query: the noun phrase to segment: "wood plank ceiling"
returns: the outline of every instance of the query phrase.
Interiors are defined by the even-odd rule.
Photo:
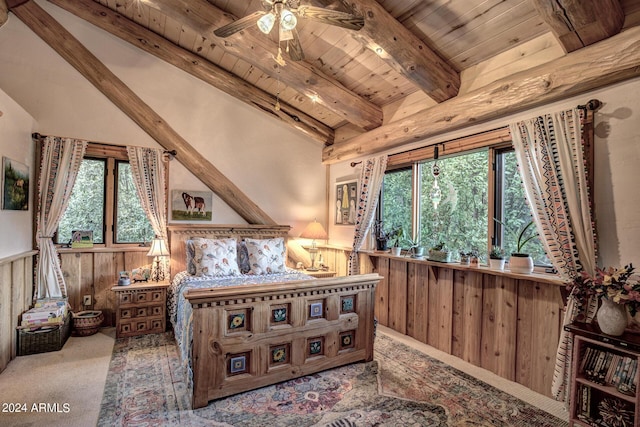
[[[264,8],[262,0],[48,0],[53,3],[214,85],[324,144],[323,161],[329,163],[376,152],[433,134],[422,128],[436,123],[421,123],[426,120],[445,121],[453,128],[457,125],[449,108],[465,108],[454,101],[480,98],[469,95],[512,73],[535,69],[538,77],[553,72],[548,62],[570,56],[591,45],[637,26],[640,21],[640,0],[300,0],[304,4],[352,13],[364,18],[365,26],[358,32],[301,18],[296,28],[305,57],[304,61],[291,61],[285,54],[286,66],[276,65],[277,30],[266,36],[253,25],[224,39],[214,36],[215,29]],[[603,73],[629,78],[639,74],[635,55],[624,68],[602,69]],[[480,111],[457,126],[495,117],[494,111]],[[506,114],[517,107],[517,100],[508,100],[496,114]],[[557,96],[574,94],[576,90],[556,91]],[[9,8],[21,4],[21,0],[8,0]],[[618,44],[632,50],[638,45],[627,46],[625,38]],[[580,89],[584,91],[600,85],[594,82]],[[393,143],[385,144],[390,134],[395,138]],[[383,139],[369,146],[366,140]],[[440,133],[449,130],[444,126],[436,127]],[[521,79],[507,83],[511,85],[522,83]],[[414,128],[407,127],[408,118]]]

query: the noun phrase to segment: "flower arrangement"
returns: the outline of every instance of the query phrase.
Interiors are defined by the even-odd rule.
[[[634,268],[631,263],[621,268],[617,268],[609,267],[605,269],[596,268],[596,274],[592,277],[583,271],[568,288],[573,291],[578,300],[582,302],[586,301],[589,296],[594,296],[608,299],[617,304],[622,304],[627,306],[631,315],[634,316],[640,310],[640,282],[632,277],[634,274]]]

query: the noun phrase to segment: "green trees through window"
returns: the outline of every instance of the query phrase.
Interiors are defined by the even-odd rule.
[[[69,204],[59,225],[56,242],[61,244],[68,243],[74,230],[93,230],[93,240],[95,244],[124,243],[138,243],[149,242],[154,236],[152,228],[143,210],[135,188],[129,163],[125,161],[116,161],[112,159],[103,159],[85,158],[82,162],[72,193]],[[105,224],[113,224],[113,233],[105,236]],[[109,165],[115,169],[115,174],[108,173]],[[109,204],[107,200],[115,201]]]
[[[485,261],[489,248],[494,245],[502,246],[508,254],[516,251],[517,234],[531,219],[531,214],[525,200],[523,187],[518,173],[515,155],[512,149],[495,150],[484,149],[479,151],[441,158],[437,162],[439,167],[438,184],[441,191],[441,200],[436,210],[431,196],[435,178],[432,172],[434,159],[416,163],[412,167],[390,171],[386,173],[383,185],[379,215],[385,228],[389,229],[399,225],[404,228],[406,235],[419,237],[419,243],[423,246],[430,247],[442,242],[455,253],[476,250]],[[530,253],[537,264],[549,264],[539,239],[533,238],[524,249]],[[492,163],[496,165],[494,182],[490,182]],[[415,219],[413,204],[414,193],[416,200]],[[490,206],[491,199],[495,201],[494,206]],[[414,190],[413,181],[419,187]],[[408,240],[403,246],[408,247]],[[533,226],[530,231],[536,232]],[[494,221],[492,215],[498,220]]]

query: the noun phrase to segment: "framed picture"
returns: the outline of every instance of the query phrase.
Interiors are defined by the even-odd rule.
[[[71,248],[89,248],[93,247],[93,230],[72,230],[72,237]]]
[[[173,190],[171,196],[171,210],[170,221],[181,221],[188,222],[197,221],[212,222],[212,213],[213,193],[209,191]]]
[[[334,225],[355,225],[356,215],[356,207],[358,199],[358,183],[356,178],[352,180],[338,181],[337,180],[336,185],[334,213]]]
[[[2,209],[9,210],[28,210],[29,194],[29,167],[23,164],[3,156],[3,192]]]

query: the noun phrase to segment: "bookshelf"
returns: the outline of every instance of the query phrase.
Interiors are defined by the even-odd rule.
[[[564,328],[573,334],[573,358],[571,380],[570,426],[591,427],[630,427],[640,425],[640,407],[637,390],[640,353],[640,336],[628,333],[620,337],[614,337],[601,333],[596,324],[573,323]]]

